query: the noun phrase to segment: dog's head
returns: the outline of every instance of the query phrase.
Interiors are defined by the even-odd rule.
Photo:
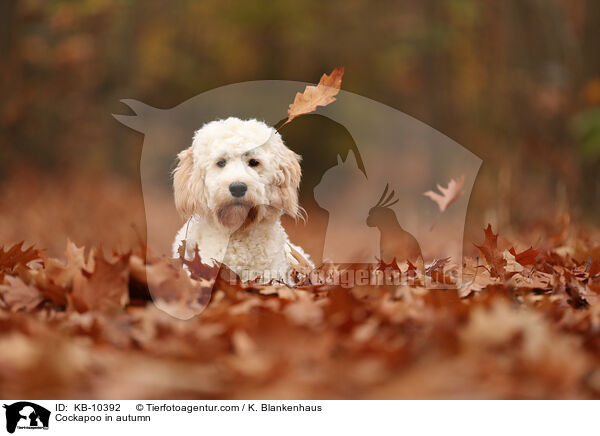
[[[298,189],[301,175],[300,156],[285,146],[280,135],[271,127],[257,120],[241,120],[234,117],[207,123],[195,133],[191,147],[178,154],[179,162],[174,172],[174,188],[175,204],[179,213],[186,219],[194,215],[200,215],[214,218],[216,222],[231,231],[261,221],[269,210],[281,211],[295,218],[298,214]]]

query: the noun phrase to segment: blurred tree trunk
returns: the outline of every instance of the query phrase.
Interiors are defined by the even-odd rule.
[[[0,4],[0,51],[5,57],[8,52],[12,44],[16,19],[15,15],[16,11],[17,0],[3,0]]]

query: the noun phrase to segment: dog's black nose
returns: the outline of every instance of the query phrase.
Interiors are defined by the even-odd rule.
[[[237,197],[243,197],[245,194],[247,190],[247,186],[245,183],[241,182],[234,182],[230,184],[229,189],[232,196]]]

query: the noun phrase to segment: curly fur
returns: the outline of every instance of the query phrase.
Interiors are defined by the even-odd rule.
[[[290,283],[292,267],[286,253],[286,244],[291,244],[279,218],[285,213],[295,218],[299,216],[298,191],[301,175],[300,156],[286,147],[280,135],[272,128],[257,120],[243,120],[233,117],[208,123],[195,133],[192,145],[178,155],[178,164],[174,172],[174,197],[176,208],[186,222],[177,234],[173,246],[173,255],[178,257],[178,249],[186,239],[186,256],[190,258],[196,245],[204,262],[211,259],[223,262],[241,277],[250,280],[260,277],[264,282],[274,279]],[[246,195],[238,199],[230,194],[229,187],[232,182],[241,182],[247,185]],[[260,162],[257,166],[250,166],[250,159]],[[221,167],[217,163],[222,161],[226,164]],[[303,254],[300,247],[293,246]]]

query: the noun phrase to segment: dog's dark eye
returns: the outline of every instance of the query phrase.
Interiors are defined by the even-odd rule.
[[[220,160],[216,163],[217,166],[222,168],[225,167],[226,163],[226,160],[222,159]]]
[[[254,159],[250,159],[248,163],[250,167],[255,167],[259,165],[260,163],[259,161]]]

